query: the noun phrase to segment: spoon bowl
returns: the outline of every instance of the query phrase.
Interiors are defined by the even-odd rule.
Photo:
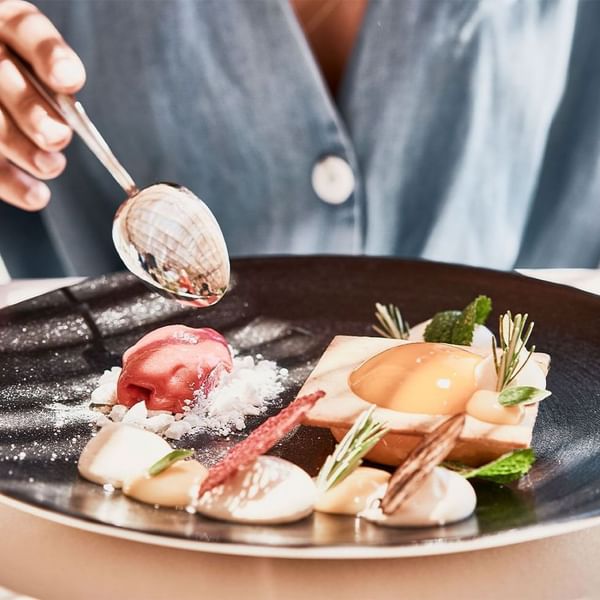
[[[216,219],[206,204],[184,186],[161,182],[143,189],[126,200],[118,209],[113,222],[112,236],[116,250],[127,268],[135,275],[158,292],[183,303],[197,307],[207,307],[219,301],[227,290],[230,278],[229,256],[224,238]]]

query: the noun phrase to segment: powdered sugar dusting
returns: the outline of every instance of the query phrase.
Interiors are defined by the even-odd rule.
[[[220,384],[205,397],[201,392],[196,392],[196,402],[184,417],[183,421],[189,419],[188,415],[199,419],[202,424],[201,429],[224,435],[245,429],[246,417],[259,415],[265,412],[271,400],[277,397],[283,390],[282,380],[287,374],[286,369],[279,369],[274,361],[264,360],[260,357],[244,356],[234,358],[233,368],[231,372],[224,375]]]
[[[112,369],[106,370],[100,378],[97,388],[92,391],[91,398],[93,404],[104,405],[111,405],[115,404],[117,400],[116,395],[116,383],[120,374],[122,369],[119,367],[113,367]]]
[[[168,438],[178,440],[191,433],[206,432],[224,436],[245,429],[247,417],[263,414],[284,389],[283,382],[288,374],[287,369],[280,369],[274,361],[264,360],[261,355],[234,357],[232,371],[223,375],[219,385],[206,394],[201,390],[197,391],[182,415],[175,415],[161,411],[148,411],[144,402],[139,402],[130,408],[114,403],[116,399],[116,386],[121,369],[116,367],[104,373],[92,395],[93,403],[104,404],[96,421],[100,427],[110,422],[121,422],[140,427],[161,434]]]

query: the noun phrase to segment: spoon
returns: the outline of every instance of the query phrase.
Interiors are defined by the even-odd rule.
[[[10,50],[5,49],[23,74],[53,108],[77,134],[123,189],[128,197],[118,208],[114,217],[112,233],[114,246],[128,270],[159,293],[183,303],[197,307],[208,307],[220,300],[228,288],[230,277],[229,256],[222,232],[214,216],[206,204],[185,187],[169,183],[158,183],[139,190],[133,179],[117,159],[106,142],[88,116],[80,102],[74,96],[53,92],[39,79],[32,69]]]

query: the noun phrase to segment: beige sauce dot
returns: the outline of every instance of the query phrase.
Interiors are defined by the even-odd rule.
[[[315,510],[326,513],[356,515],[365,509],[367,501],[382,485],[388,482],[390,474],[382,470],[368,467],[359,467],[341,482],[320,496],[315,505]]]
[[[498,400],[499,392],[486,390],[478,390],[472,396],[468,402],[466,408],[467,414],[484,422],[501,425],[516,425],[520,423],[524,415],[524,411],[521,405],[507,406],[501,405]]]
[[[191,495],[207,475],[207,470],[202,464],[195,460],[186,460],[177,462],[159,474],[153,477],[146,474],[140,475],[126,482],[122,489],[125,494],[142,502],[168,507],[185,507],[190,503]]]

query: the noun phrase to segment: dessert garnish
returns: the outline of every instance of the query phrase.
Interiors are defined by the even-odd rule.
[[[468,479],[476,478],[491,481],[500,484],[504,484],[514,482],[529,472],[536,459],[533,449],[528,448],[512,451],[486,464],[476,468],[470,467],[459,462],[453,461],[444,461],[441,466],[456,472]]]
[[[177,462],[194,455],[194,450],[188,449],[177,449],[170,452],[151,465],[148,470],[148,476],[153,477],[158,475]]]
[[[387,427],[383,424],[374,420],[372,416],[375,405],[362,413],[335,448],[332,454],[328,456],[319,472],[316,482],[319,492],[324,493],[342,481],[362,464],[362,459],[385,435],[388,431]]]
[[[442,422],[439,426],[425,436],[419,444],[413,449],[391,477],[385,494],[381,502],[381,509],[385,515],[393,514],[412,494],[418,490],[420,485],[447,456],[453,448],[463,428],[465,421],[465,413],[459,413]]]
[[[550,391],[530,386],[519,386],[509,387],[523,369],[532,356],[535,350],[534,344],[528,351],[526,346],[535,325],[531,321],[527,327],[528,314],[517,314],[513,317],[510,310],[499,318],[499,330],[500,356],[496,347],[496,339],[493,340],[492,349],[494,364],[497,376],[496,392],[500,392],[497,401],[504,406],[512,406],[524,403],[533,403],[538,402],[551,395]]]
[[[531,404],[539,402],[550,396],[552,393],[551,391],[530,386],[519,386],[517,387],[507,388],[501,392],[498,398],[499,403],[504,406],[514,406],[520,404]]]
[[[384,337],[394,339],[401,339],[405,340],[409,338],[410,330],[409,323],[403,318],[399,308],[393,304],[385,305],[376,302],[375,307],[376,309],[375,316],[380,325],[373,325],[373,330]]]
[[[293,401],[276,415],[269,418],[252,432],[248,437],[230,449],[221,461],[209,469],[209,475],[203,482],[199,490],[199,496],[222,483],[240,469],[249,464],[270,449],[283,437],[301,423],[307,412],[326,394],[322,391],[317,391],[312,394],[300,397]]]
[[[525,327],[527,323],[528,315],[516,314],[514,319],[509,311],[499,318],[499,338],[502,354],[499,358],[495,342],[492,349],[497,377],[497,391],[502,391],[512,382],[523,368],[535,350],[535,345],[527,352],[526,346],[535,324],[531,321],[524,335]],[[521,359],[523,350],[527,353],[525,359]]]
[[[455,310],[449,310],[440,312],[435,315],[427,326],[424,333],[424,341],[429,342],[449,343],[459,345],[471,345],[476,325],[484,325],[492,310],[492,301],[488,296],[479,295],[461,311]]]

